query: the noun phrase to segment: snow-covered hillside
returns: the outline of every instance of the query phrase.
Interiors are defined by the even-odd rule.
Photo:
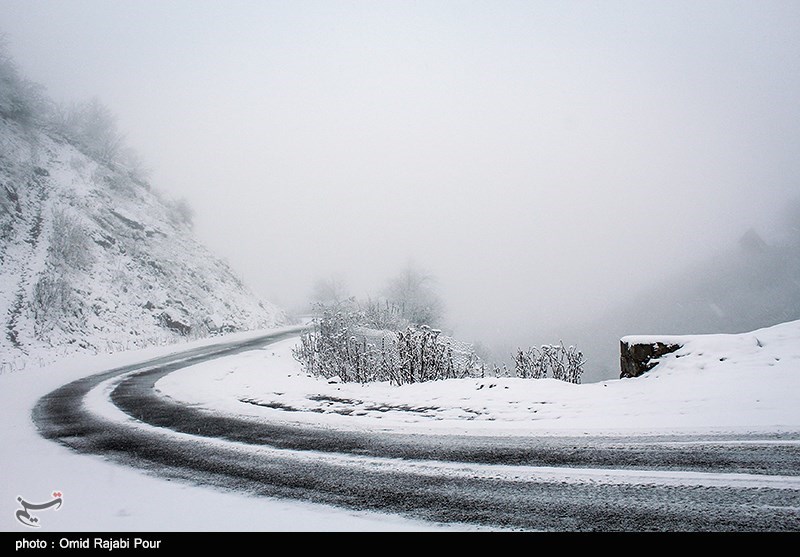
[[[39,364],[71,351],[111,352],[189,337],[202,337],[216,332],[271,327],[286,320],[282,311],[269,303],[258,300],[226,264],[193,239],[190,223],[179,206],[162,198],[134,173],[121,167],[99,163],[64,138],[32,125],[22,126],[15,121],[0,117],[0,336],[0,363],[6,372],[37,356]]]

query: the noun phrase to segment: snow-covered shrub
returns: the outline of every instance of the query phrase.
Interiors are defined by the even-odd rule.
[[[92,254],[92,242],[76,217],[64,209],[53,209],[48,249],[45,267],[34,284],[30,306],[34,322],[35,335],[41,340],[46,340],[48,334],[58,324],[62,325],[79,317],[81,304],[76,296],[74,286],[77,282],[75,276],[90,269],[94,261]]]
[[[480,368],[478,359],[471,346],[442,335],[440,331],[424,325],[420,327],[410,327],[398,333],[397,351],[400,362],[395,371],[395,383],[399,384],[468,377],[477,375]]]
[[[34,319],[34,334],[41,340],[46,340],[48,334],[62,319],[66,315],[72,313],[76,302],[71,284],[66,276],[55,274],[52,269],[48,269],[37,281],[33,288],[33,294],[31,302],[31,309]]]
[[[514,359],[516,376],[522,378],[530,378],[537,379],[549,377],[573,383],[580,383],[584,363],[583,354],[573,346],[565,347],[563,343],[556,345],[543,345],[539,348],[531,347],[526,350],[518,349]]]
[[[188,201],[184,197],[179,199],[168,199],[164,201],[169,210],[168,217],[173,224],[178,225],[185,225],[191,227],[193,226],[194,210]]]
[[[118,131],[115,117],[107,107],[96,98],[88,101],[58,107],[54,110],[50,126],[55,131],[70,139],[88,155],[103,163],[115,163],[124,147],[124,138]]]
[[[91,241],[77,219],[64,209],[54,209],[53,212],[49,259],[53,266],[63,274],[63,269],[88,270],[93,262],[91,247]]]
[[[413,325],[404,314],[403,310],[399,304],[385,300],[378,300],[368,299],[367,301],[358,303],[358,308],[360,312],[360,320],[367,326],[376,329],[398,331]]]
[[[470,346],[445,336],[439,331],[426,326],[416,327],[409,326],[398,332],[385,329],[369,328],[364,312],[333,310],[323,311],[322,316],[315,321],[312,330],[302,335],[300,345],[294,349],[294,355],[309,373],[327,378],[337,377],[344,382],[356,382],[387,381],[396,385],[442,379],[461,378],[479,374],[478,360]]]
[[[346,382],[366,382],[374,379],[377,355],[373,345],[367,342],[366,336],[358,333],[358,315],[352,312],[333,310],[325,310],[321,318],[315,320],[313,329],[301,336],[301,344],[293,350],[295,358],[302,363],[309,373],[327,378],[337,377]]]

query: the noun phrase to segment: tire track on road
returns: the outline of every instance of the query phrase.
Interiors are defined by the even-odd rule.
[[[156,394],[153,387],[158,378],[186,366],[264,346],[297,333],[279,333],[243,342],[199,349],[114,370],[70,383],[40,399],[32,415],[42,435],[84,453],[100,455],[154,474],[263,495],[292,498],[356,509],[398,513],[439,522],[464,522],[494,527],[533,530],[797,531],[800,520],[800,491],[795,487],[733,487],[729,485],[666,485],[654,478],[650,483],[602,482],[569,482],[559,475],[530,477],[523,473],[526,466],[568,466],[576,473],[599,467],[639,470],[706,470],[757,473],[772,472],[796,476],[798,457],[796,444],[749,445],[759,450],[750,452],[720,442],[725,451],[652,445],[638,447],[629,439],[587,441],[564,438],[515,440],[464,436],[383,435],[261,423],[182,406]],[[113,378],[122,378],[109,395],[116,407],[140,422],[133,424],[108,419],[91,412],[83,402],[87,394]],[[509,474],[481,474],[468,467],[455,475],[436,468],[440,460],[452,467],[464,463],[501,466]],[[353,458],[386,460],[386,466],[353,466]],[[389,466],[389,459],[405,465]]]

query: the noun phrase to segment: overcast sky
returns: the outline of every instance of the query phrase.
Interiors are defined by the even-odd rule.
[[[0,29],[23,72],[60,101],[99,97],[118,117],[120,129],[153,170],[152,184],[170,195],[187,197],[195,208],[197,235],[236,268],[259,294],[290,307],[306,298],[316,277],[340,275],[358,296],[379,291],[385,280],[411,260],[437,276],[452,326],[468,340],[510,332],[539,344],[548,325],[596,315],[652,281],[735,242],[751,226],[769,237],[785,201],[800,192],[800,1],[748,1],[400,1],[0,0]]]

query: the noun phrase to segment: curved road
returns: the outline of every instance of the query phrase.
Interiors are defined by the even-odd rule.
[[[296,330],[262,336],[251,340],[204,347],[116,369],[69,383],[43,397],[34,408],[33,418],[42,435],[83,453],[99,455],[164,476],[270,496],[287,497],[356,509],[394,512],[429,521],[469,523],[498,528],[569,531],[800,531],[800,440],[799,436],[610,437],[503,437],[350,432],[265,423],[178,404],[154,392],[154,383],[166,374],[190,365],[262,347],[298,334]],[[114,418],[88,409],[83,399],[110,385],[112,405],[135,420]]]

